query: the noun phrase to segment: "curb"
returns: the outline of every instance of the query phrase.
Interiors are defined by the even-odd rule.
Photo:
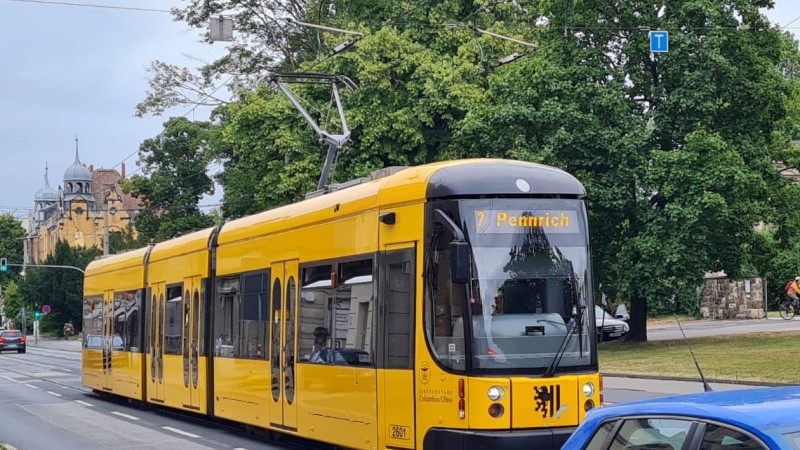
[[[618,373],[610,373],[602,372],[603,377],[616,377],[642,379],[673,381],[693,382],[702,383],[702,380],[698,377],[664,376]],[[743,380],[737,380],[710,378],[706,378],[707,383],[733,384],[738,385],[760,387],[797,386],[799,383],[789,383],[763,382]]]

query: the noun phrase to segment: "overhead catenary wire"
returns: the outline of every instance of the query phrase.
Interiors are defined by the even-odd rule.
[[[61,6],[76,7],[95,8],[143,12],[148,12],[169,13],[172,11],[168,10],[149,8],[108,5],[100,4],[88,3],[68,2],[45,0],[2,0],[7,2],[28,3]]]

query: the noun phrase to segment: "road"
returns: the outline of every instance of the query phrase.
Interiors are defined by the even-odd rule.
[[[241,430],[234,431],[218,426],[143,408],[137,405],[98,398],[80,384],[80,346],[73,341],[61,344],[57,342],[49,343],[54,348],[34,347],[32,337],[26,354],[0,353],[0,408],[3,412],[0,422],[0,441],[22,450],[35,450],[51,448],[93,450],[98,449],[230,449],[286,449],[249,436]]]
[[[247,435],[240,430],[230,430],[219,426],[147,409],[128,403],[98,398],[80,384],[80,344],[76,341],[52,341],[40,340],[37,347],[31,337],[27,354],[3,353],[0,357],[0,407],[3,413],[0,423],[0,436],[4,442],[22,450],[34,450],[53,447],[53,442],[59,442],[58,448],[103,449],[267,449],[287,449]],[[678,381],[615,377],[606,377],[604,394],[606,405],[669,395],[703,392],[701,381]],[[721,326],[720,321],[707,323],[693,322],[684,327],[686,334],[746,332],[755,324],[759,331],[771,326],[773,321],[760,320],[756,323]],[[731,384],[710,383],[713,390],[743,389],[751,386]],[[800,321],[781,321],[786,326],[800,326]],[[669,337],[669,327],[663,326],[657,332]],[[783,327],[775,324],[774,331]]]
[[[778,318],[739,320],[695,320],[681,321],[679,327],[677,321],[671,321],[654,325],[648,325],[648,340],[664,340],[679,339],[683,337],[680,330],[681,326],[687,338],[704,337],[731,334],[762,332],[783,332],[800,331],[800,319],[786,320]]]

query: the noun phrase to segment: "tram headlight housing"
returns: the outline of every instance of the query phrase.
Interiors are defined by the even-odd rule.
[[[583,393],[586,398],[588,398],[592,397],[595,392],[595,387],[593,383],[592,382],[588,382],[586,383],[585,383],[582,389]]]
[[[487,395],[489,399],[495,402],[500,401],[504,396],[504,388],[499,386],[492,386],[487,390]]]

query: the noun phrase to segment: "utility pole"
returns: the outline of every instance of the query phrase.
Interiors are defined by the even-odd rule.
[[[104,216],[103,239],[103,255],[106,256],[109,254],[109,245],[108,238],[109,240],[108,226],[109,228],[108,219],[109,212],[108,201],[108,195],[106,195],[106,199],[104,211]]]

